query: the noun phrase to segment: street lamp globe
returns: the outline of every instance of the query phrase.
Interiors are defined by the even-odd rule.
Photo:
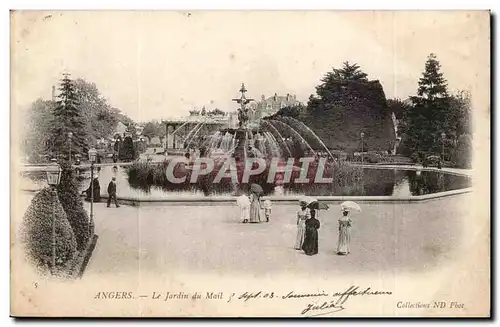
[[[72,132],[68,132],[68,134],[67,135],[69,139],[72,139],[73,135],[73,133]]]
[[[444,139],[445,139],[446,135],[443,131],[441,134],[441,138]]]
[[[60,166],[57,162],[54,162],[48,166],[46,172],[47,181],[49,185],[53,186],[57,186],[60,182],[61,174],[62,170]]]
[[[95,148],[91,148],[91,150],[90,148],[88,152],[89,160],[92,164],[93,163],[96,161],[97,154],[97,150]]]
[[[362,132],[360,134],[361,138],[364,138],[365,134],[366,133]]]

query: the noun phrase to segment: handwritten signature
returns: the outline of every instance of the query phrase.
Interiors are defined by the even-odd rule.
[[[313,313],[318,311],[322,311],[320,313],[309,315],[312,316],[317,316],[329,314],[334,313],[341,311],[345,309],[342,305],[339,305],[338,300],[334,300],[329,303],[328,302],[324,302],[320,305],[315,304],[311,303],[307,304],[306,308],[302,310],[301,314],[304,315],[308,313]],[[324,311],[328,309],[332,309],[328,311]]]

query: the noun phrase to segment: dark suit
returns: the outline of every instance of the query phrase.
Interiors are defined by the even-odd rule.
[[[111,203],[111,200],[113,200],[115,204],[116,207],[119,207],[117,200],[116,193],[116,183],[112,181],[108,184],[108,193],[107,206],[109,207]]]

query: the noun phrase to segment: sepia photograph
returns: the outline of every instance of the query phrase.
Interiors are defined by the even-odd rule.
[[[490,11],[300,11],[125,11],[39,11],[11,10],[10,15],[10,283],[11,317],[282,317],[443,317],[486,318],[491,316],[490,271],[490,123]]]

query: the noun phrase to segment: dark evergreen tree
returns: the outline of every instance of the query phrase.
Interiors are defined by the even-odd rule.
[[[410,97],[413,105],[409,111],[406,123],[407,127],[406,136],[407,145],[413,152],[420,151],[438,151],[441,144],[441,133],[449,134],[449,124],[447,124],[447,118],[449,106],[449,97],[447,89],[447,83],[440,70],[441,66],[435,55],[431,53],[428,58],[425,64],[425,70],[419,81],[418,86],[417,95]]]
[[[122,146],[119,153],[120,160],[125,161],[131,161],[135,159],[136,157],[136,152],[132,138],[130,136],[126,136],[128,137],[125,137],[122,143]]]
[[[333,72],[329,73],[333,79],[340,81],[368,81],[367,74],[360,70],[360,66],[356,63],[351,65],[348,61],[345,61],[341,69],[333,69]],[[327,73],[327,78],[331,78],[330,77]]]
[[[72,131],[73,135],[71,145],[72,154],[79,154],[86,156],[88,149],[87,140],[86,123],[82,114],[78,107],[78,102],[73,81],[69,78],[69,74],[65,74],[59,89],[60,93],[53,112],[52,130],[48,144],[50,151],[57,155],[67,159],[69,152],[69,146],[68,133]]]

